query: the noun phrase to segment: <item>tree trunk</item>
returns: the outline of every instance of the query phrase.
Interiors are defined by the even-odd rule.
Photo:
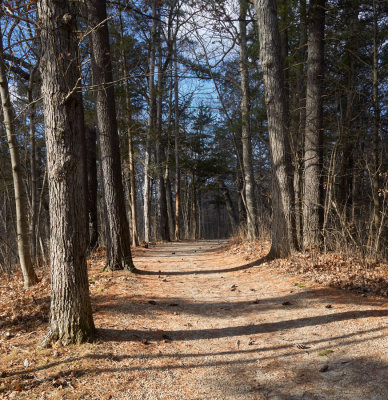
[[[253,240],[257,237],[255,197],[254,190],[255,185],[253,172],[251,135],[249,117],[249,95],[248,80],[249,82],[248,72],[247,39],[246,34],[247,26],[246,18],[247,4],[245,0],[241,0],[240,5],[240,17],[239,21],[240,35],[240,60],[239,58],[241,81],[241,106],[242,132],[242,155],[244,170],[244,175],[245,193],[247,217],[247,232],[249,240]]]
[[[126,60],[126,56],[124,44],[122,17],[120,12],[120,28],[122,52],[121,54],[123,71],[125,78],[125,97],[126,111],[128,116],[127,120],[128,128],[127,126],[128,149],[129,175],[129,182],[128,184],[130,193],[131,215],[131,230],[132,246],[139,246],[139,241],[137,223],[137,199],[136,195],[135,172],[135,164],[133,144],[132,119],[132,115],[128,77],[129,75]]]
[[[224,198],[226,207],[227,209],[229,220],[231,225],[232,233],[236,233],[237,221],[237,217],[234,205],[233,204],[229,191],[224,182],[220,177],[216,177],[216,182]]]
[[[267,111],[271,156],[272,168],[272,206],[273,210],[272,227],[272,243],[269,257],[286,257],[297,248],[296,242],[293,181],[293,170],[291,162],[291,153],[287,123],[287,112],[285,100],[282,64],[280,49],[280,38],[277,20],[276,4],[275,0],[254,0],[258,24],[261,66],[263,70],[265,93],[265,100]]]
[[[49,188],[50,230],[51,230],[50,251],[52,287],[51,292],[50,330],[41,345],[47,345],[54,340],[58,340],[65,344],[82,342],[91,338],[94,332],[94,326],[90,301],[86,263],[87,231],[84,171],[84,164],[80,161],[84,155],[84,136],[79,113],[83,112],[81,91],[76,89],[80,72],[78,57],[78,41],[76,35],[75,13],[69,1],[55,2],[47,0],[39,0],[38,7],[42,52],[42,59],[40,64],[44,110]]]
[[[295,127],[293,139],[294,169],[294,182],[295,204],[296,230],[298,243],[302,248],[303,240],[303,168],[304,146],[304,140],[306,120],[306,75],[304,66],[306,61],[307,27],[306,4],[306,0],[300,0],[299,11],[300,18],[299,31],[299,43],[297,75],[297,79],[296,88],[297,92],[295,104],[297,111],[295,117]]]
[[[354,101],[356,98],[356,80],[357,71],[355,71],[355,61],[354,54],[357,48],[356,46],[358,33],[357,28],[359,26],[358,22],[359,6],[359,0],[350,0],[345,2],[345,9],[349,25],[349,35],[346,41],[344,54],[346,66],[345,68],[347,84],[346,91],[346,105],[345,116],[341,134],[342,154],[340,169],[339,176],[340,174],[338,193],[338,197],[340,208],[343,218],[347,219],[351,219],[351,213],[353,200],[353,180],[354,158],[354,153],[356,142],[355,134],[353,132],[354,110],[355,106]]]
[[[158,203],[159,234],[162,241],[170,241],[168,221],[168,216],[166,196],[166,192],[163,169],[163,153],[161,137],[162,139],[162,107],[164,87],[164,72],[162,69],[161,36],[161,25],[159,20],[158,29],[158,65],[157,72],[158,79],[157,86],[157,101],[156,120],[157,128],[155,145],[156,149],[155,149],[157,169],[158,178],[157,179]],[[157,16],[160,20],[160,9]]]
[[[305,165],[304,192],[303,229],[303,244],[305,249],[322,246],[322,239],[323,207],[322,200],[322,132],[323,126],[322,115],[322,93],[324,50],[324,46],[325,0],[310,0],[310,7],[307,69],[306,108],[305,144],[304,167]]]
[[[38,240],[37,239],[37,226],[39,205],[38,198],[38,187],[37,156],[35,134],[35,122],[36,118],[35,109],[35,104],[33,104],[33,84],[38,65],[36,65],[30,72],[30,77],[27,91],[30,110],[29,117],[30,147],[31,145],[30,154],[31,182],[31,252],[33,262],[35,264],[38,256],[37,247]]]
[[[97,198],[98,181],[97,180],[97,157],[96,153],[97,149],[97,131],[95,127],[86,127],[85,131],[86,135],[87,149],[87,163],[88,185],[88,204],[89,226],[89,245],[90,249],[95,249],[98,244],[98,221]]]
[[[178,67],[176,43],[176,39],[174,42],[174,120],[175,142],[175,240],[179,241],[181,237],[180,230],[180,215],[181,211],[180,198],[181,191],[180,178],[180,159],[179,155],[180,145],[179,115],[179,102]]]
[[[95,92],[96,113],[102,166],[104,191],[107,213],[108,235],[107,262],[106,269],[112,270],[127,269],[133,272],[137,271],[133,264],[130,247],[130,233],[126,215],[124,193],[122,179],[119,144],[116,115],[113,81],[108,28],[106,21],[106,4],[104,0],[86,0],[88,15],[88,25],[91,30],[92,54],[92,67],[93,83],[96,87]]]
[[[157,10],[157,0],[152,0],[152,22],[149,53],[149,65],[148,88],[148,129],[145,148],[144,184],[144,239],[147,244],[150,240],[150,203],[152,192],[150,189],[150,175],[151,147],[151,140],[155,127],[155,98],[154,79],[156,43],[156,30],[157,24],[156,20]]]
[[[380,222],[380,212],[379,189],[379,172],[380,168],[379,163],[379,140],[380,118],[380,111],[378,91],[378,30],[379,32],[377,17],[376,0],[373,0],[374,25],[373,40],[373,62],[372,73],[373,95],[373,161],[373,197],[374,207],[373,218],[374,226],[377,232]]]
[[[11,159],[13,182],[15,196],[16,216],[16,222],[17,242],[19,259],[24,281],[24,286],[26,289],[35,284],[38,280],[33,267],[30,251],[29,235],[27,221],[27,198],[22,176],[22,169],[20,161],[17,138],[14,129],[14,114],[10,100],[6,69],[3,56],[2,34],[0,30],[0,93],[4,122]]]

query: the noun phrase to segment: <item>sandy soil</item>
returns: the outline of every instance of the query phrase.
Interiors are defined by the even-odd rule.
[[[47,399],[140,399],[144,400],[203,399],[215,400],[284,399],[315,399],[388,400],[388,306],[386,298],[364,297],[337,289],[326,288],[297,276],[280,272],[260,257],[267,251],[252,258],[227,251],[226,244],[214,241],[161,244],[136,251],[135,262],[142,274],[135,277],[125,272],[101,273],[102,262],[96,259],[91,268],[90,279],[95,321],[99,336],[95,343],[41,350],[36,348],[47,329],[47,320],[0,324],[0,398]],[[41,299],[35,298],[35,304],[48,304],[47,293],[42,290]]]

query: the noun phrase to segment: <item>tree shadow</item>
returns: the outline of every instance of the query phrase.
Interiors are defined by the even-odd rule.
[[[115,341],[119,342],[132,341],[140,341],[144,339],[151,340],[160,340],[160,337],[166,337],[174,341],[189,341],[207,339],[215,339],[262,334],[267,333],[273,333],[286,330],[303,328],[310,326],[324,325],[335,322],[368,318],[388,316],[388,310],[378,310],[350,311],[321,316],[323,315],[285,320],[272,323],[267,323],[227,327],[223,328],[195,329],[168,330],[146,331],[126,329],[112,329],[106,328],[97,330],[100,336],[104,341]]]
[[[111,298],[111,296],[100,294],[93,297],[93,305],[96,311],[101,311],[110,312],[119,310],[121,314],[144,315],[151,315],[155,312],[162,312],[169,313],[177,312],[188,315],[196,315],[219,318],[231,318],[237,314],[240,315],[252,313],[261,313],[272,310],[282,309],[291,311],[306,307],[306,300],[309,300],[325,309],[330,314],[338,304],[357,304],[361,303],[373,307],[383,307],[387,304],[386,301],[373,298],[367,298],[354,295],[343,296],[343,292],[339,289],[321,288],[308,290],[299,291],[283,296],[261,298],[259,293],[249,291],[246,295],[253,298],[251,300],[229,301],[188,301],[187,299],[179,297],[155,297],[135,296],[131,295]],[[229,291],[231,287],[226,287],[225,292]]]
[[[138,275],[165,276],[176,276],[193,275],[214,274],[234,272],[245,270],[253,267],[257,267],[269,260],[266,255],[264,257],[249,263],[239,266],[230,268],[214,269],[199,269],[187,271],[153,271],[139,270]]]

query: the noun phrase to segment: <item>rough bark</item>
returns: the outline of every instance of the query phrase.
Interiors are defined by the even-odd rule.
[[[88,186],[88,206],[89,228],[89,247],[92,249],[96,248],[98,244],[98,222],[97,199],[97,191],[98,187],[97,174],[97,131],[95,127],[87,127],[85,130],[86,134],[87,150],[87,164]]]
[[[248,239],[251,240],[255,239],[257,235],[255,198],[254,189],[255,185],[254,178],[252,157],[253,159],[249,116],[249,90],[248,83],[249,79],[248,74],[247,37],[247,24],[246,19],[247,4],[245,0],[241,0],[240,7],[239,30],[240,28],[240,57],[239,61],[241,81],[241,111],[242,133],[241,139],[242,141],[242,155],[244,171],[244,181],[247,219],[247,231]]]
[[[23,181],[18,144],[14,128],[14,114],[10,99],[6,69],[3,56],[2,34],[0,30],[0,93],[4,122],[11,159],[12,174],[15,197],[16,217],[16,226],[18,253],[19,259],[24,281],[24,287],[27,288],[36,283],[38,280],[34,270],[30,252],[29,231],[27,213],[27,197]]]
[[[116,115],[113,81],[108,28],[106,20],[106,2],[102,0],[86,0],[89,28],[92,29],[91,35],[92,49],[92,69],[93,83],[96,87],[95,92],[95,99],[97,122],[101,157],[104,192],[107,213],[106,217],[108,230],[107,235],[109,236],[107,252],[107,262],[106,269],[113,270],[126,269],[135,272],[136,270],[133,264],[130,247],[131,242],[128,222],[126,215],[124,193],[122,178]]]
[[[316,247],[320,247],[322,243],[322,231],[323,215],[322,192],[322,134],[323,125],[322,116],[322,93],[324,50],[324,44],[325,0],[310,0],[310,7],[307,70],[306,107],[305,143],[304,162],[304,199],[303,222],[303,244],[305,249]]]
[[[287,111],[285,103],[284,85],[280,47],[280,36],[277,21],[276,0],[254,0],[258,24],[260,48],[260,59],[263,72],[270,144],[272,168],[272,207],[273,211],[272,226],[272,243],[269,257],[286,257],[297,248],[296,241],[294,205],[293,176],[293,170],[291,162],[291,153],[287,120]]]
[[[85,190],[84,185],[84,164],[80,161],[84,155],[84,136],[79,113],[82,108],[82,97],[80,91],[75,90],[80,74],[75,18],[70,1],[54,2],[47,0],[39,0],[38,7],[42,55],[40,66],[42,81],[42,93],[44,105],[44,111],[49,189],[50,228],[51,232],[50,247],[51,278],[52,282],[49,332],[41,344],[46,346],[50,341],[58,340],[65,344],[82,342],[92,338],[94,331],[94,327],[89,292],[86,264],[87,230]]]

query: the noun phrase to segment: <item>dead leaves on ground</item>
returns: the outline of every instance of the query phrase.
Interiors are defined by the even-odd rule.
[[[263,263],[257,267],[272,267],[287,273],[296,273],[323,285],[349,290],[354,290],[364,293],[369,293],[381,296],[388,296],[388,262],[380,262],[354,257],[347,257],[338,253],[329,253],[308,252],[304,253],[297,253],[285,259],[279,259]],[[249,255],[250,259],[256,260],[264,256],[269,251],[270,245],[270,241],[265,242],[253,242],[235,243],[231,245],[228,251],[230,254],[239,255],[245,259]],[[295,283],[296,287],[303,288],[305,285],[301,283]]]

